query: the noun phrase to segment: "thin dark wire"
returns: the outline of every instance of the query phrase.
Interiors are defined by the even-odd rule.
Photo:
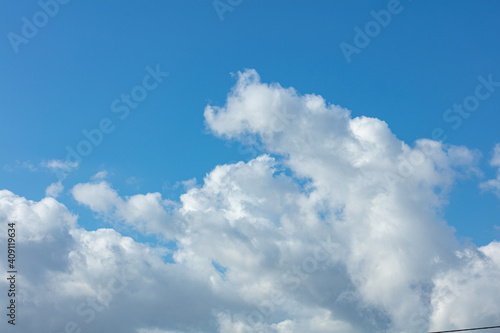
[[[482,327],[476,328],[462,329],[452,330],[442,331],[428,332],[431,333],[443,333],[458,332],[467,331],[480,330],[496,328],[500,328],[500,326],[491,326],[489,327]]]

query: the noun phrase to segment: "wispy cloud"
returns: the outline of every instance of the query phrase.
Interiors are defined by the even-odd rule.
[[[46,161],[41,163],[41,166],[55,172],[58,171],[68,172],[78,167],[78,163],[76,162],[70,162],[62,160],[58,160],[54,159],[52,160]]]
[[[44,161],[39,165],[43,168],[47,169],[56,175],[59,181],[60,182],[61,182],[65,179],[68,174],[78,168],[79,165],[78,162],[71,162],[63,160],[62,160],[53,159],[48,161]]]
[[[21,162],[17,160],[16,160],[13,166],[8,164],[4,165],[4,170],[11,172],[18,169],[24,169],[34,172],[38,171],[38,169],[35,165],[28,161],[25,161]]]
[[[108,172],[106,170],[102,170],[98,172],[91,177],[92,180],[102,180],[107,178],[108,176]]]
[[[57,198],[60,194],[63,191],[64,187],[61,181],[60,181],[53,183],[47,187],[46,192],[45,190],[46,196]]]

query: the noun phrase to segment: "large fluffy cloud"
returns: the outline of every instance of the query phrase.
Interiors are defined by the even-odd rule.
[[[396,331],[421,330],[422,321],[409,321],[419,311],[431,312],[430,303],[434,290],[433,277],[458,261],[454,253],[457,245],[454,239],[453,230],[442,221],[439,213],[445,200],[445,195],[458,175],[474,170],[476,154],[463,147],[446,146],[429,140],[420,140],[412,147],[398,140],[383,121],[367,117],[351,118],[348,111],[334,105],[328,105],[321,97],[313,95],[302,96],[293,90],[261,83],[256,71],[245,71],[240,77],[225,106],[221,108],[208,106],[205,110],[206,122],[215,134],[223,137],[245,139],[245,135],[256,135],[267,151],[281,157],[283,164],[292,171],[296,178],[309,180],[313,190],[308,197],[318,199],[329,214],[320,221],[328,225],[327,230],[311,229],[315,234],[329,235],[340,245],[342,256],[339,260],[348,272],[350,283],[354,284],[354,296],[358,306],[376,311],[379,317],[378,323],[388,323],[386,327]],[[295,234],[290,239],[301,239],[303,234]],[[307,217],[308,224],[315,218]],[[312,208],[317,214],[322,210]]]
[[[93,182],[74,185],[71,192],[75,200],[118,229],[125,225],[176,243],[174,248],[142,244],[111,229],[85,230],[78,226],[76,216],[53,198],[32,202],[7,191],[0,192],[0,220],[18,220],[20,230],[19,243],[26,251],[23,274],[24,312],[31,315],[22,324],[30,332],[41,323],[44,331],[63,332],[65,327],[96,332],[117,331],[135,333],[210,332],[424,332],[430,329],[449,329],[500,322],[500,296],[496,285],[500,274],[500,245],[495,242],[480,248],[462,245],[454,238],[454,229],[442,219],[449,192],[457,178],[476,172],[477,152],[421,138],[412,145],[400,141],[382,120],[364,117],[352,118],[348,110],[327,103],[318,95],[299,95],[294,89],[262,83],[254,70],[242,72],[224,107],[207,106],[204,113],[207,126],[217,137],[259,143],[267,153],[249,161],[218,166],[208,174],[200,186],[193,186],[175,203],[162,199],[159,193],[138,194],[125,198],[109,183],[97,177]]]
[[[215,293],[209,281],[184,265],[166,263],[164,257],[169,250],[161,247],[155,248],[136,242],[132,239],[121,235],[113,229],[99,229],[95,231],[87,231],[77,226],[76,219],[63,205],[51,198],[46,198],[38,202],[32,202],[5,190],[0,192],[0,220],[3,225],[14,222],[17,228],[17,311],[16,329],[25,332],[107,332],[111,331],[135,333],[139,330],[160,327],[187,332],[204,330],[215,331],[217,327],[212,318],[214,310],[220,308],[233,308],[236,301],[233,296],[226,293]],[[7,295],[8,281],[4,279],[0,283],[2,294]],[[0,241],[7,249],[5,233],[1,233]],[[0,269],[6,272],[6,260],[0,263]],[[3,332],[9,328],[5,320],[1,324]]]

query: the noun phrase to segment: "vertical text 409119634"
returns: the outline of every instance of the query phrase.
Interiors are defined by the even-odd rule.
[[[7,307],[7,315],[9,324],[15,325],[16,313],[16,303],[15,305],[16,297],[16,276],[17,272],[16,267],[15,237],[16,235],[15,222],[9,222],[8,225],[8,253],[7,257],[8,262],[7,279],[9,282],[9,288],[7,294],[9,298],[9,303]]]

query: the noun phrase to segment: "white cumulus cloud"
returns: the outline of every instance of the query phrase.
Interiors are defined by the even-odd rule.
[[[64,187],[61,181],[60,181],[53,183],[48,186],[45,193],[46,196],[51,197],[57,198],[64,189]]]
[[[425,139],[409,144],[399,140],[383,120],[365,117],[352,118],[349,111],[314,94],[302,95],[293,89],[261,82],[254,69],[241,73],[224,106],[207,106],[204,113],[207,127],[218,137],[260,143],[266,153],[247,162],[219,165],[209,172],[200,184],[189,184],[177,203],[165,200],[158,192],[123,196],[101,177],[74,186],[71,191],[73,198],[115,228],[88,231],[78,226],[76,216],[52,197],[33,202],[7,191],[0,191],[0,220],[4,223],[11,220],[19,221],[20,243],[26,249],[24,279],[25,321],[19,323],[25,331],[63,331],[66,325],[94,332],[156,333],[195,332],[247,333],[252,332],[332,332],[353,333],[376,332],[419,332],[500,323],[500,300],[497,285],[500,274],[500,247],[497,242],[481,247],[460,244],[454,236],[454,229],[443,218],[449,193],[457,179],[477,173],[478,152]],[[118,232],[122,224],[176,243],[175,247],[143,244]]]

